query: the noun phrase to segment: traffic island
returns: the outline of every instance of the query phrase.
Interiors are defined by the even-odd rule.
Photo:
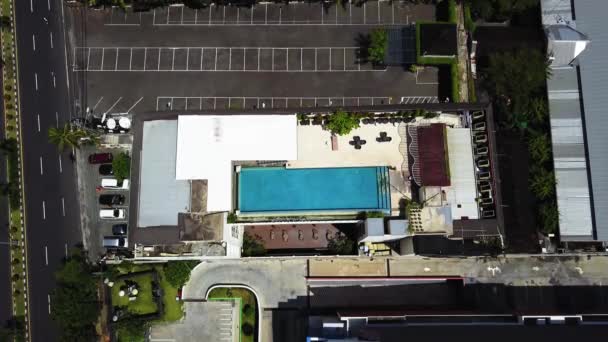
[[[0,19],[2,70],[2,85],[5,129],[2,150],[7,158],[7,164],[9,203],[10,216],[9,220],[10,232],[10,251],[12,298],[12,312],[15,319],[24,320],[23,329],[19,329],[25,340],[29,340],[28,298],[27,245],[26,237],[22,165],[22,152],[20,135],[20,113],[19,108],[17,52],[15,40],[15,23],[13,2],[9,0],[0,0]]]

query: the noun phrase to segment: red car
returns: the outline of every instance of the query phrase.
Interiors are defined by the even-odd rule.
[[[110,153],[95,153],[90,155],[89,155],[88,159],[90,164],[96,164],[111,163],[113,159],[113,155]]]

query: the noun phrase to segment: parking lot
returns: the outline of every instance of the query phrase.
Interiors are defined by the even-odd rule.
[[[212,4],[208,8],[196,9],[191,9],[180,4],[155,9],[145,13],[134,13],[129,7],[126,12],[113,7],[104,17],[104,24],[111,26],[136,26],[144,24],[150,24],[159,26],[178,25],[203,25],[210,26],[229,25],[234,26],[289,25],[409,25],[415,20],[434,20],[435,12],[433,6],[412,6],[411,4],[397,1],[369,1],[357,6],[351,2],[338,6],[333,5],[325,6],[320,3],[296,3],[284,4],[264,3],[253,6],[228,6]]]
[[[109,152],[116,156],[121,152],[120,150],[96,149],[91,146],[82,146],[77,152],[78,181],[79,187],[81,210],[81,217],[83,233],[86,246],[92,259],[106,252],[102,246],[103,236],[112,236],[112,226],[116,224],[126,224],[129,216],[129,192],[125,190],[119,190],[101,189],[101,180],[105,178],[112,178],[112,176],[102,176],[99,172],[99,166],[102,164],[90,164],[87,157],[92,153],[102,153]],[[116,194],[124,196],[124,204],[109,206],[99,204],[99,196],[108,194]],[[126,214],[124,219],[100,219],[100,210],[110,208],[124,209]]]
[[[139,13],[111,8],[87,11],[85,24],[75,11],[71,13],[72,23],[69,35],[75,37],[69,47],[70,69],[75,78],[78,106],[83,109],[88,108],[95,114],[122,112],[136,113],[170,110],[194,110],[303,107],[437,102],[444,98],[439,92],[438,71],[431,67],[422,74],[410,72],[405,64],[376,68],[361,55],[361,42],[375,27],[386,27],[399,30],[419,20],[433,20],[435,15],[434,6],[398,2],[379,1],[356,6],[347,3],[344,7],[329,6],[326,10],[319,3],[259,4],[253,7],[215,6],[198,11],[181,6],[172,6]],[[404,49],[414,49],[413,40],[407,39]]]

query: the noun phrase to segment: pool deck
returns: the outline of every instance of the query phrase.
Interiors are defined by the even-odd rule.
[[[298,159],[287,163],[287,168],[345,167],[386,166],[394,169],[390,171],[391,187],[391,210],[396,213],[399,209],[399,200],[404,197],[411,198],[411,191],[406,181],[410,174],[408,169],[405,132],[408,124],[402,123],[396,124],[388,123],[386,124],[363,124],[345,136],[337,136],[333,142],[337,149],[332,149],[332,140],[331,133],[318,125],[298,125],[297,130]],[[417,125],[441,122],[456,127],[461,127],[460,117],[456,115],[443,114],[436,118],[428,119],[419,118],[411,124]],[[358,136],[367,142],[359,151],[348,143],[353,140],[353,136]],[[388,137],[393,139],[389,142],[376,142],[381,132],[386,132]]]

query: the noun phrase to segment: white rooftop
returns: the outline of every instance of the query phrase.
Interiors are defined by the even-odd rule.
[[[467,128],[447,128],[447,141],[450,179],[451,185],[446,192],[447,199],[452,208],[452,215],[453,219],[460,219],[465,216],[471,219],[475,219],[479,218],[478,205],[476,201],[477,194],[471,136],[471,131]]]
[[[229,211],[232,207],[232,176],[231,167],[232,161],[297,160],[297,120],[296,115],[241,115],[207,116],[189,115],[178,117],[178,124],[176,170],[176,179],[183,180],[208,179],[207,204],[207,211]]]

